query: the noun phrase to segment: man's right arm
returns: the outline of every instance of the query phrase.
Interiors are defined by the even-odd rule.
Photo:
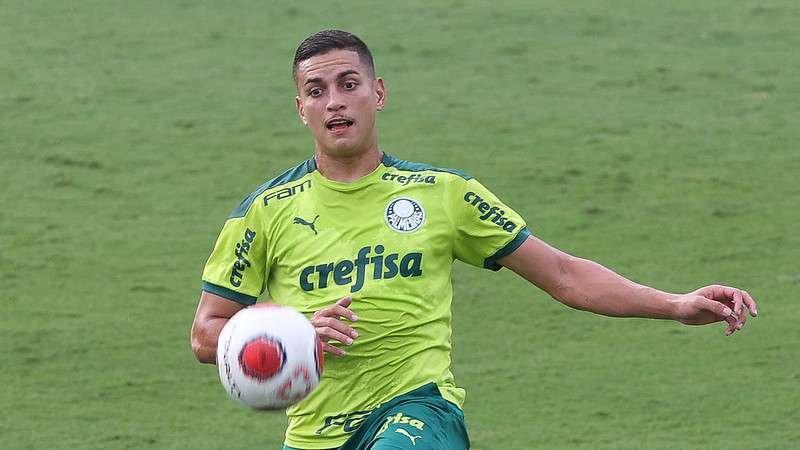
[[[203,291],[201,295],[191,330],[191,344],[193,353],[200,362],[214,364],[216,363],[216,353],[218,338],[223,327],[231,317],[247,306],[206,291]]]

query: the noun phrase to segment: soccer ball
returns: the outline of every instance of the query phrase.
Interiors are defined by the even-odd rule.
[[[322,344],[316,334],[314,327],[304,315],[289,307],[270,304],[258,304],[238,311],[226,324],[219,335],[217,350],[217,364],[221,383],[231,398],[256,409],[283,409],[305,398],[318,384],[323,370],[323,359]]]

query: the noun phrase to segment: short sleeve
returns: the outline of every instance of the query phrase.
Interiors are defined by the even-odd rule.
[[[503,267],[496,261],[511,253],[519,247],[531,233],[522,217],[501,201],[478,181],[471,178],[464,181],[461,188],[454,191],[451,198],[453,208],[455,208],[454,220],[455,233],[454,256],[458,259],[475,266],[496,271]]]
[[[213,250],[205,266],[202,277],[203,283],[203,290],[246,305],[253,305],[263,290],[268,276],[266,234],[264,227],[265,223],[260,214],[261,209],[251,204],[244,212],[240,208],[226,221],[218,237]]]

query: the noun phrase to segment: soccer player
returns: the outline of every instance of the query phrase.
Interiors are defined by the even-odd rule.
[[[451,345],[451,270],[454,259],[495,271],[505,266],[568,306],[608,316],[669,319],[692,325],[726,322],[728,336],[745,326],[746,314],[757,315],[756,304],[748,293],[734,287],[708,286],[686,294],[674,294],[639,285],[594,262],[563,253],[532,235],[521,217],[476,180],[459,171],[406,161],[383,152],[377,143],[376,114],[384,107],[388,94],[383,80],[375,75],[373,59],[365,44],[353,34],[331,29],[314,34],[301,43],[294,57],[293,74],[297,89],[296,109],[315,140],[314,156],[260,186],[239,204],[225,223],[203,273],[203,288],[191,333],[192,348],[199,361],[214,364],[218,334],[228,319],[266,292],[272,302],[289,305],[310,316],[329,356],[320,385],[310,396],[287,410],[288,422],[284,449],[413,449],[441,450],[470,448],[461,408],[465,392],[457,386],[449,369]]]

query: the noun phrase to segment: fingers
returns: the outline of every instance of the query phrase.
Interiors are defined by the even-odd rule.
[[[730,324],[725,334],[730,336],[734,332],[743,328],[747,320],[746,316],[748,312],[754,317],[757,316],[757,307],[753,298],[745,291],[733,287],[718,285],[712,285],[698,289],[695,293],[708,299],[721,302],[732,301],[732,312],[735,319],[732,324],[728,318],[724,319]]]
[[[737,289],[731,287],[719,285],[712,285],[701,288],[694,292],[700,296],[701,295],[712,300],[716,300],[727,299],[733,300],[734,294]]]
[[[741,330],[747,322],[747,312],[753,317],[757,317],[757,308],[754,300],[747,291],[736,289],[737,292],[741,299],[741,303],[737,311],[738,319],[737,330]],[[746,307],[747,311],[745,311]]]
[[[737,316],[733,309],[718,302],[717,305],[714,309],[716,309],[718,316],[727,323],[727,327],[725,333],[726,336],[730,336],[737,330],[737,326],[738,320]],[[723,308],[719,308],[720,305]]]
[[[738,329],[741,330],[745,325],[747,321],[747,316],[746,312],[742,312],[739,316],[739,325]]]
[[[311,321],[321,339],[326,342],[329,340],[335,340],[348,345],[352,344],[353,340],[358,337],[357,331],[338,319],[327,317],[322,317]]]
[[[727,299],[710,300],[706,299],[706,303],[709,309],[715,312],[719,319],[723,320],[727,323],[727,327],[725,333],[726,336],[730,336],[738,329],[739,319],[736,310],[737,306],[735,300],[732,302]]]
[[[732,314],[724,318],[728,325],[725,332],[725,335],[728,336],[732,335],[738,328],[738,319],[734,312]]]
[[[346,296],[336,302],[336,304],[341,306],[345,308],[349,307],[352,302],[352,297],[348,296]]]
[[[731,335],[736,329],[738,319],[733,309],[733,303],[729,301],[711,300],[701,295],[695,297],[697,308],[711,314],[715,318],[707,317],[693,324],[704,324],[722,321],[727,323],[725,334],[727,336]]]
[[[733,293],[733,298],[734,306],[733,310],[737,318],[735,324],[735,331],[741,329],[744,324],[745,317],[747,317],[743,313],[743,298],[742,291],[736,288]]]
[[[314,315],[314,317],[333,317],[337,318],[344,317],[352,321],[358,321],[358,316],[350,310],[348,308],[352,302],[352,297],[347,296],[341,299],[334,304],[318,311]]]
[[[323,351],[331,353],[337,356],[345,356],[346,352],[342,349],[330,344],[329,341],[335,341],[347,345],[351,345],[358,336],[358,332],[340,319],[345,318],[354,322],[358,320],[358,316],[348,309],[352,302],[352,298],[348,296],[339,300],[334,304],[319,310],[312,317],[311,322],[323,344]]]
[[[342,357],[346,355],[345,351],[327,343],[323,343],[322,347],[323,351],[323,352],[327,352],[333,354],[337,356]]]
[[[732,304],[728,303],[728,304],[719,301],[711,300],[704,297],[700,297],[696,299],[700,302],[700,308],[710,312],[716,315],[718,320],[726,320],[734,315],[733,309],[731,308]]]
[[[758,315],[757,308],[756,304],[754,300],[747,291],[742,291],[743,299],[749,311],[751,316],[755,317]]]

